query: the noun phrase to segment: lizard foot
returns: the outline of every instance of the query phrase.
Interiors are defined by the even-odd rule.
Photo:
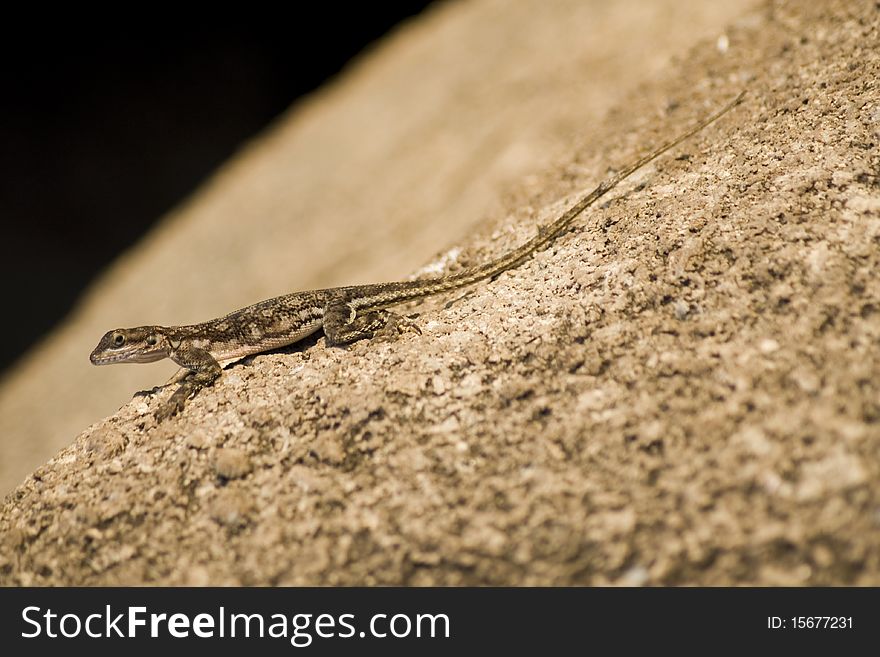
[[[397,314],[389,311],[385,311],[385,325],[374,334],[374,340],[381,341],[392,341],[398,338],[402,334],[406,332],[413,332],[421,336],[422,332],[417,323],[408,317]]]
[[[154,415],[157,422],[162,422],[183,410],[185,402],[174,400],[173,396],[170,400],[162,404],[156,411]]]
[[[361,339],[374,338],[381,340],[390,340],[395,338],[406,329],[421,333],[418,327],[409,319],[383,309],[358,314],[350,304],[339,302],[328,304],[324,312],[324,332],[329,346],[348,344]]]
[[[188,399],[192,393],[192,389],[188,386],[181,385],[167,401],[156,410],[155,415],[157,422],[161,422],[177,414],[182,411]]]

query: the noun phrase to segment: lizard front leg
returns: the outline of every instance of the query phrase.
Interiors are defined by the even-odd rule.
[[[419,333],[421,332],[413,322],[397,314],[387,310],[376,310],[359,314],[353,306],[343,301],[328,302],[325,307],[323,315],[323,328],[328,346],[332,346],[352,343],[358,340],[372,337],[384,329],[394,329],[399,331],[404,327],[410,328]]]
[[[205,350],[190,346],[182,345],[172,352],[171,356],[173,360],[190,371],[181,381],[179,386],[168,401],[156,411],[156,419],[160,422],[183,410],[187,400],[196,394],[203,388],[212,384],[221,374],[222,368],[210,353]]]

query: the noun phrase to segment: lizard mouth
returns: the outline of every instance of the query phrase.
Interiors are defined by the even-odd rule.
[[[165,357],[165,353],[161,351],[143,353],[123,352],[98,353],[94,351],[90,356],[91,363],[95,365],[104,365],[118,363],[148,363],[157,361]]]
[[[91,363],[95,365],[103,365],[121,362],[127,360],[127,354],[104,354],[92,353],[90,356]]]

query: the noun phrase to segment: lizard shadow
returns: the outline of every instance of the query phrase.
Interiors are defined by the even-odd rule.
[[[305,351],[314,347],[324,336],[323,332],[319,330],[314,334],[290,345],[250,355],[229,363],[222,367],[223,371],[229,371],[238,367],[251,365],[255,357],[272,354],[291,354]],[[133,398],[148,398],[159,393],[169,387],[179,383],[189,376],[192,372],[184,372],[182,368],[166,382],[134,393]]]
[[[256,357],[278,354],[291,354],[304,352],[316,346],[320,340],[324,337],[323,331],[319,330],[313,334],[302,339],[296,343],[254,354],[244,357],[223,367],[223,371],[230,371],[235,368],[243,367],[252,365]]]
[[[250,355],[229,363],[223,367],[223,371],[230,371],[235,368],[250,366],[257,357],[274,354],[286,354],[303,353],[317,346],[320,341],[326,337],[322,330],[318,330],[313,334],[295,343],[274,349]],[[181,381],[188,376],[190,372],[182,372],[182,368],[166,382],[134,393],[133,398],[148,398]],[[326,347],[347,349],[351,344],[339,344]]]

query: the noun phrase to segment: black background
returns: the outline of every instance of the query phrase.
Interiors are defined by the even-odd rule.
[[[516,655],[525,654],[697,654],[842,654],[875,653],[880,626],[877,621],[877,589],[841,588],[786,589],[658,588],[651,589],[539,588],[386,588],[110,589],[0,589],[0,643],[9,654],[54,654],[79,647],[90,655],[153,654],[160,648],[163,655],[191,654],[200,648],[213,654],[226,654],[223,649],[262,655],[319,654],[445,655],[456,654]],[[216,617],[221,606],[227,613],[298,614],[355,614],[354,627],[365,631],[373,614],[445,614],[449,617],[450,638],[370,638],[316,638],[310,646],[300,649],[281,638],[200,638],[170,639],[167,634],[151,639],[141,631],[136,639],[39,638],[23,639],[20,634],[36,631],[22,619],[22,610],[29,605],[58,614],[76,613],[81,617],[104,610],[109,603],[114,617],[130,606],[146,606],[146,613],[210,613]],[[852,629],[796,629],[790,622],[791,616],[831,616],[852,618]],[[785,629],[768,629],[770,615],[787,620]],[[55,633],[60,619],[54,619]]]
[[[185,16],[150,4],[151,15],[101,13],[61,16],[47,6],[42,15],[4,15],[0,48],[0,214],[3,222],[3,254],[0,262],[4,315],[0,322],[0,370],[8,366],[64,316],[97,273],[207,177],[211,172],[301,95],[316,88],[343,68],[348,61],[402,20],[423,10],[429,1],[276,5],[276,14],[267,7],[236,6],[236,15],[217,16]]]

